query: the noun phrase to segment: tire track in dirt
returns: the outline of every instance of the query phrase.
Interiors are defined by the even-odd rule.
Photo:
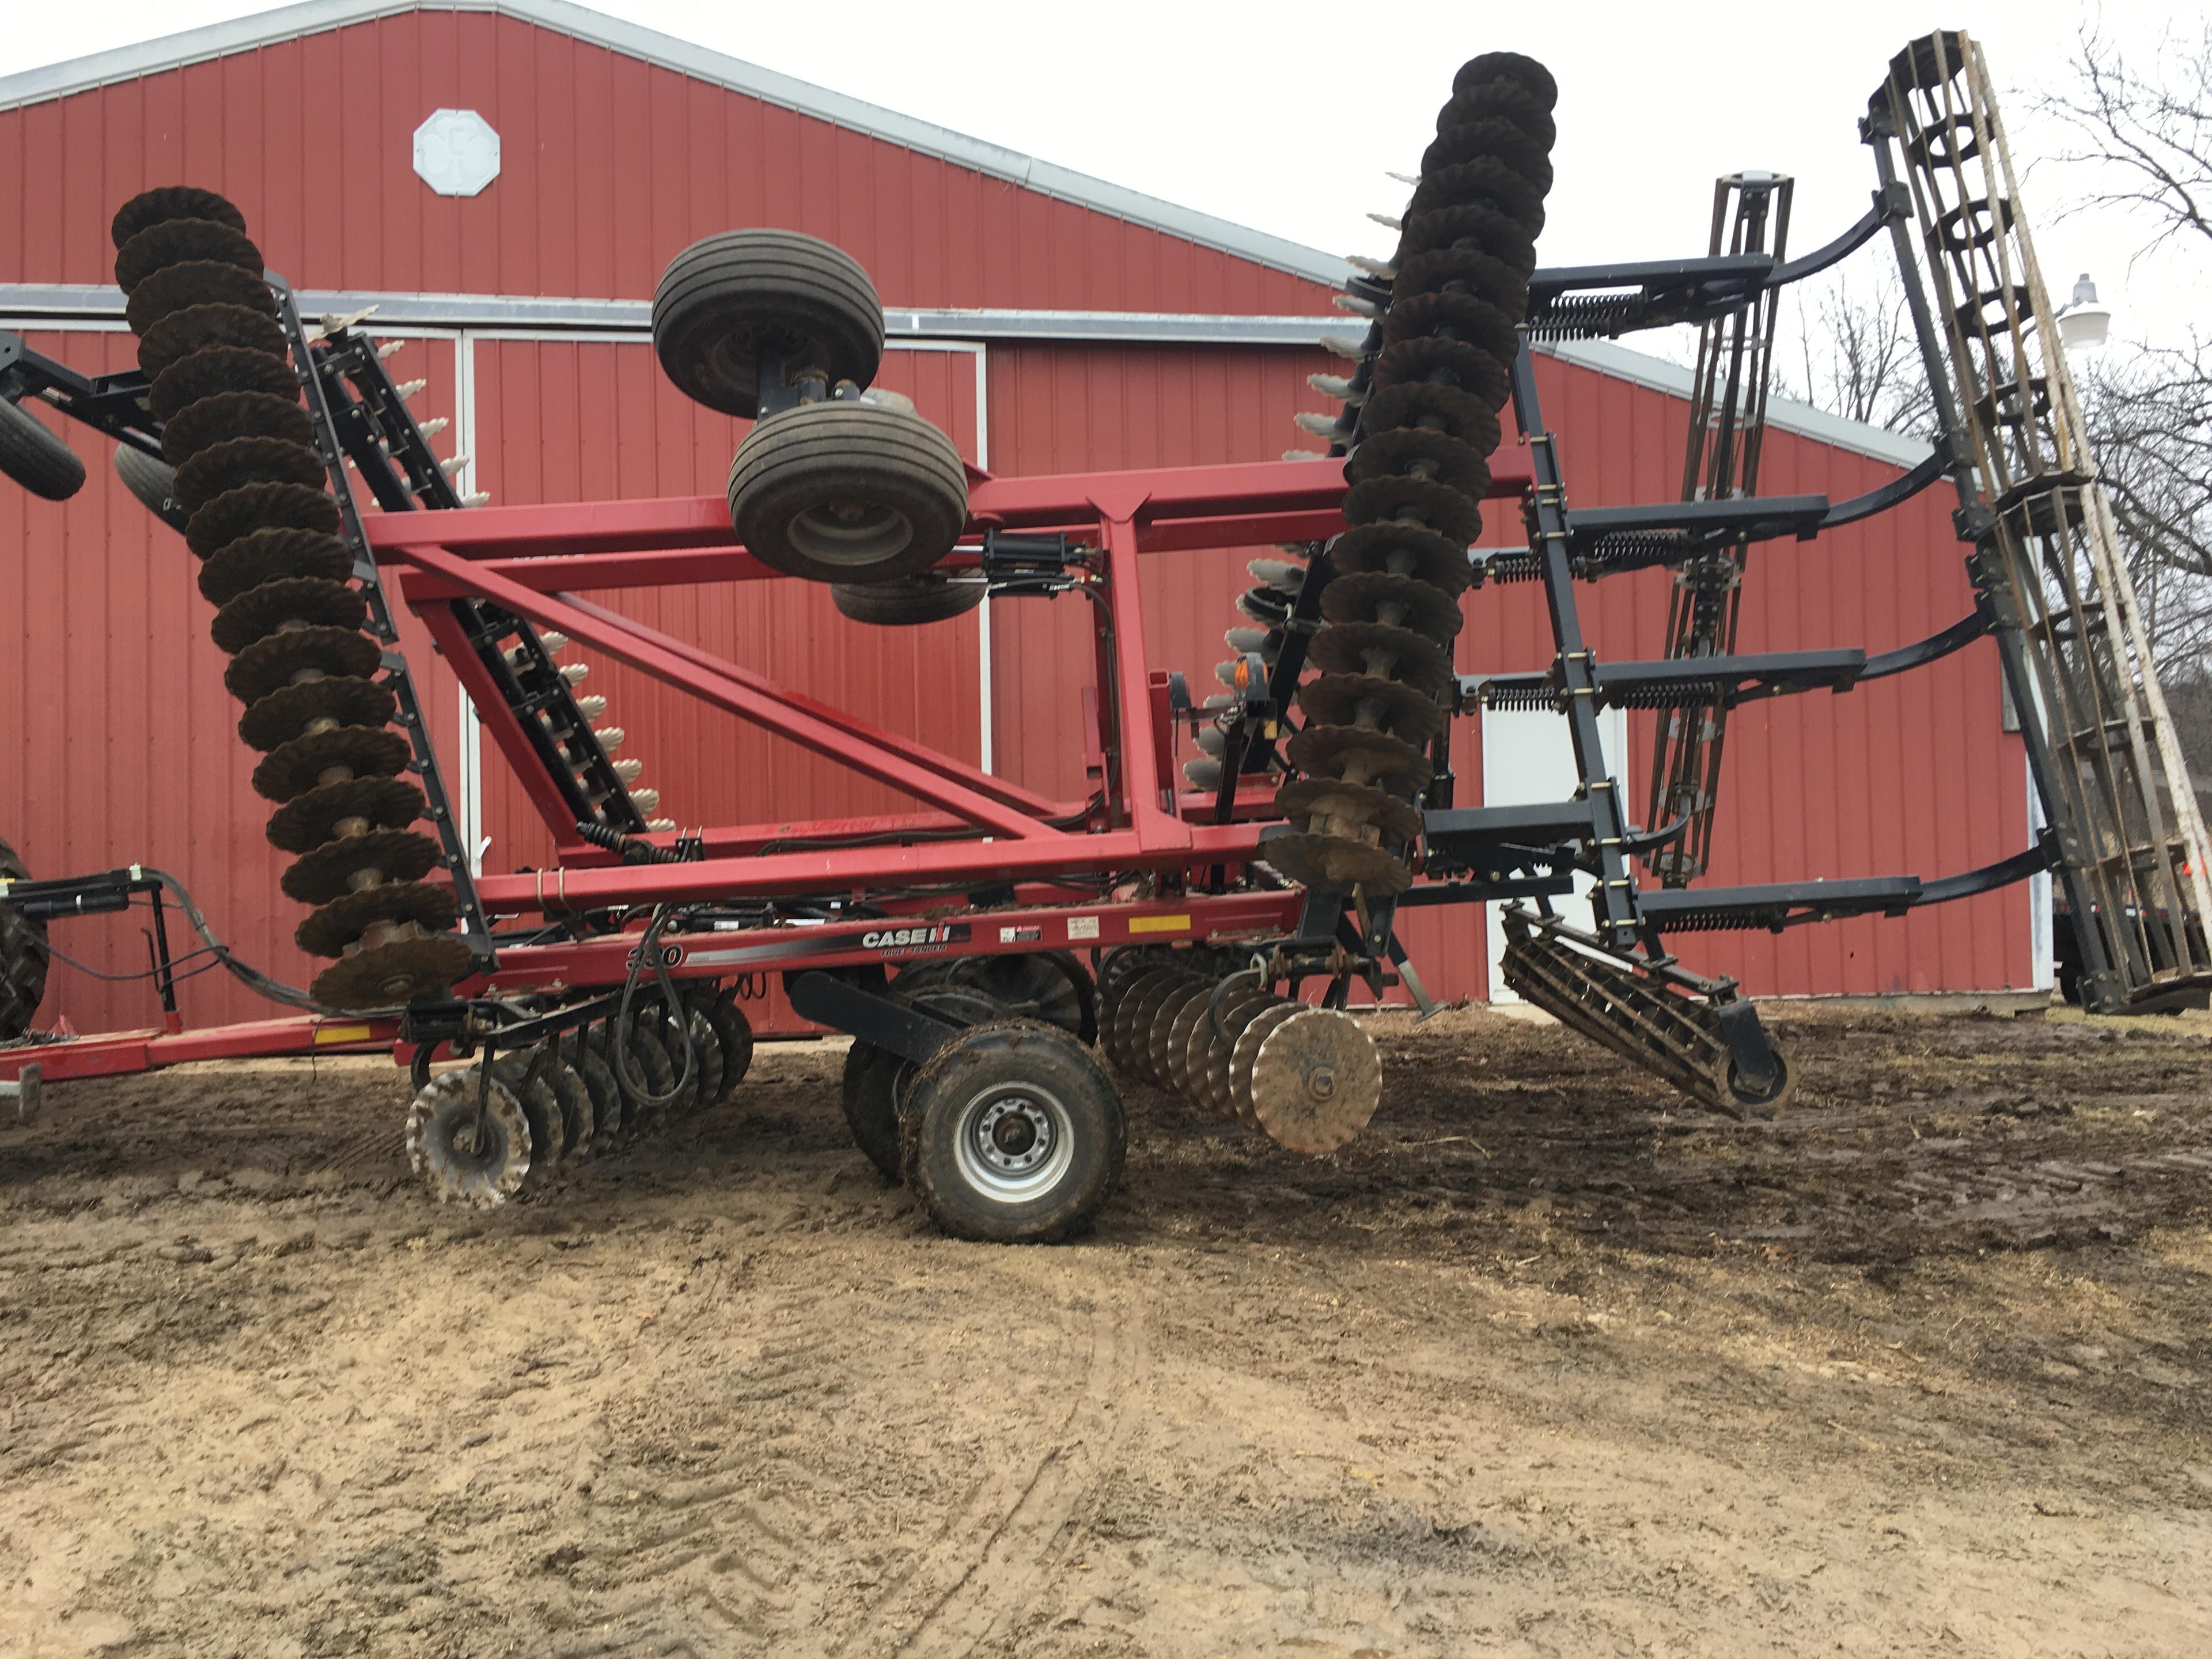
[[[846,1497],[840,1479],[817,1468],[811,1419],[863,1391],[872,1364],[854,1331],[823,1316],[825,1291],[817,1285],[780,1285],[764,1300],[738,1283],[753,1262],[728,1243],[665,1305],[628,1365],[627,1387],[602,1410],[592,1445],[580,1458],[589,1487],[576,1536],[550,1554],[595,1607],[599,1632],[563,1656],[722,1652],[739,1635],[758,1640],[779,1632],[778,1653],[818,1652],[824,1621],[850,1601],[848,1575],[836,1558],[843,1545],[823,1528]],[[720,1374],[724,1386],[701,1388],[700,1378]]]
[[[1147,1363],[1143,1317],[1131,1306],[1100,1303],[1084,1310],[1082,1386],[1044,1454],[1022,1480],[1019,1465],[985,1488],[946,1534],[946,1547],[915,1575],[911,1588],[922,1595],[942,1585],[933,1600],[889,1644],[891,1653],[968,1654],[986,1642],[1016,1631],[1050,1584],[1065,1577],[1068,1560],[1094,1523],[1114,1477],[1116,1448],[1125,1429],[1125,1402],[1139,1384]]]

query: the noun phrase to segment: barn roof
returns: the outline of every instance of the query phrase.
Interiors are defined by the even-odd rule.
[[[562,0],[304,0],[296,3],[0,78],[0,111],[38,103],[292,39],[416,11],[491,13],[520,21],[1054,198],[1216,250],[1334,286],[1352,269],[1337,256],[1076,172]]]

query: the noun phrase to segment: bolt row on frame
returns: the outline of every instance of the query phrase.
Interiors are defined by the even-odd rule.
[[[1739,987],[1683,968],[1670,935],[1907,911],[2055,870],[2069,890],[2091,1007],[2120,1012],[2203,995],[2207,848],[2124,574],[1975,46],[1946,33],[1899,54],[1864,124],[1881,185],[1863,220],[1815,253],[1785,260],[1789,181],[1748,173],[1722,182],[1706,258],[1576,270],[1538,266],[1557,88],[1531,59],[1488,53],[1457,74],[1385,258],[1360,261],[1339,303],[1369,325],[1334,343],[1350,369],[1313,380],[1341,409],[1300,419],[1327,447],[1259,464],[1018,479],[977,474],[905,398],[874,389],[884,319],[867,274],[843,252],[795,232],[734,230],[680,252],[655,295],[654,346],[672,383],[702,404],[750,421],[723,496],[504,508],[461,499],[357,318],[306,323],[229,203],[181,186],[134,198],[114,227],[143,373],[84,378],[0,336],[3,386],[110,431],[125,477],[195,553],[265,796],[306,949],[331,959],[307,998],[320,1014],[216,1045],[172,1036],[0,1052],[0,1073],[35,1053],[46,1080],[246,1048],[393,1041],[416,1072],[410,1153],[440,1198],[494,1205],[736,1085],[752,1048],[733,984],[777,972],[801,1015],[853,1035],[841,1096],[858,1147],[951,1232],[997,1241],[1057,1239],[1088,1223],[1121,1176],[1121,1075],[1315,1155],[1356,1136],[1382,1098],[1376,1047],[1345,1009],[1356,987],[1425,995],[1395,934],[1405,908],[1503,903],[1510,986],[1711,1109],[1764,1116],[1788,1098],[1790,1073]],[[1703,889],[1728,712],[1743,700],[1848,687],[1921,666],[1987,635],[1997,641],[2049,827],[2011,859],[1966,873]],[[1093,620],[1084,799],[1051,800],[577,597],[580,591],[772,580],[821,580],[856,622],[926,626],[982,602],[1078,603]],[[1856,501],[1754,493],[1778,294],[1890,231],[1942,422],[1928,462]],[[1943,481],[1954,487],[1976,609],[1932,639],[1893,651],[1738,652],[1736,604],[1753,545],[1856,522]],[[618,662],[915,799],[922,810],[860,820],[676,830],[568,651]],[[1683,501],[1580,510],[1538,397],[1533,346],[1686,322],[1704,329]],[[392,622],[396,599],[422,617],[557,843],[546,870],[472,877]],[[1146,657],[1139,564],[1195,550],[1266,544],[1205,695]],[[1581,785],[1548,805],[1464,807],[1453,800],[1452,718],[1487,707],[1554,709],[1565,723]],[[1459,674],[1453,641],[1488,583],[1542,582],[1556,654],[1539,674]],[[1601,662],[1583,636],[1577,584],[1657,565],[1677,577],[1663,659]],[[0,902],[27,925],[161,891],[165,879],[135,868],[77,881],[8,882]],[[1646,825],[1636,825],[1597,717],[1609,705],[1663,710]],[[1525,546],[1475,553],[1489,502],[1526,526]],[[1587,879],[1589,926],[1563,909]]]

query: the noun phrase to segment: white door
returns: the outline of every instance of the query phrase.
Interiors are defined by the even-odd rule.
[[[1483,805],[1504,805],[1553,803],[1572,799],[1579,783],[1566,718],[1554,712],[1486,709],[1482,713]],[[1626,717],[1623,708],[1601,709],[1598,722],[1607,774],[1619,780],[1626,770]],[[1505,941],[1498,915],[1499,904],[1485,905],[1488,948],[1490,996],[1493,1001],[1517,1001],[1521,999],[1504,983],[1500,965]],[[1595,883],[1580,873],[1576,878],[1577,897],[1556,900],[1555,905],[1571,923],[1588,927],[1593,921],[1586,896]]]

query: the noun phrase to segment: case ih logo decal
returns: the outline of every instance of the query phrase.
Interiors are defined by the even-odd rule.
[[[890,957],[938,952],[951,945],[968,942],[973,935],[970,925],[961,922],[871,928],[856,933],[816,928],[805,929],[798,937],[763,945],[716,948],[689,947],[682,957],[694,968],[746,966],[784,963],[842,951],[866,951]]]
[[[942,947],[947,944],[968,941],[972,931],[968,924],[939,924],[927,926],[876,930],[862,933],[857,942],[862,949],[878,950],[888,954],[902,954]]]

